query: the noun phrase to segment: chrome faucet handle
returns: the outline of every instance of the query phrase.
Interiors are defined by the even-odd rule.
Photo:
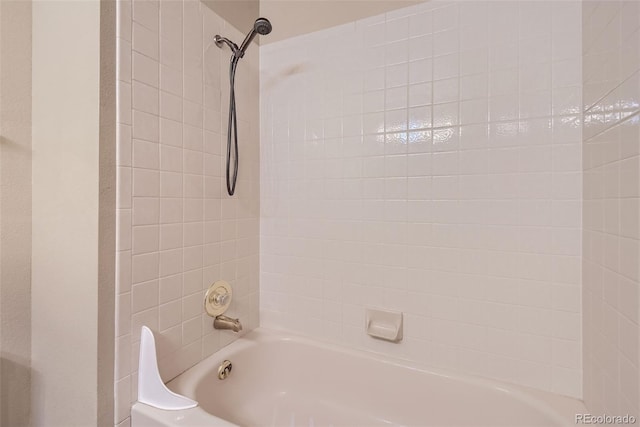
[[[213,298],[216,304],[220,306],[222,306],[226,305],[229,301],[230,297],[228,293],[217,292],[214,296]]]
[[[232,291],[231,287],[227,282],[220,280],[211,285],[207,291],[205,297],[204,306],[207,314],[212,317],[215,317],[224,313],[229,307],[232,297]]]

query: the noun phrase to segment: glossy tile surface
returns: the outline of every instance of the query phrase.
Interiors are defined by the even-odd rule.
[[[581,319],[582,80],[581,15],[580,2],[431,2],[343,26],[264,46],[261,50],[261,325],[283,328],[448,369],[500,379],[572,396],[582,396]],[[405,339],[398,345],[372,340],[364,333],[364,309],[367,305],[405,312]]]
[[[584,184],[583,276],[584,398],[587,405],[593,412],[601,412],[639,415],[640,386],[638,344],[640,333],[638,326],[639,306],[640,246],[640,3],[631,1],[585,1],[583,5],[583,21],[584,137],[583,148]]]
[[[228,314],[241,319],[245,332],[258,325],[258,228],[259,224],[258,63],[258,46],[252,46],[238,67],[237,91],[240,156],[240,169],[236,197],[227,197],[224,179],[228,93],[228,51],[217,48],[211,40],[219,33],[239,42],[244,36],[197,1],[156,0],[118,1],[118,128],[117,149],[118,153],[116,349],[116,405],[115,424],[128,423],[130,403],[137,400],[136,379],[141,325],[148,325],[156,335],[160,371],[165,381],[172,378],[236,338],[232,332],[213,330],[211,317],[205,316],[203,306],[204,292],[215,280],[224,279],[234,287],[234,299]]]

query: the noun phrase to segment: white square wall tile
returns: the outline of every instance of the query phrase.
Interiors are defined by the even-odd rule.
[[[133,168],[133,195],[140,197],[158,197],[159,193],[159,172],[157,171],[137,168]]]
[[[131,398],[131,387],[130,376],[127,376],[120,380],[115,383],[115,394],[117,398],[115,400],[115,418],[114,422],[119,423],[124,420],[130,416]]]
[[[158,87],[160,83],[159,76],[159,65],[157,61],[138,52],[134,51],[132,54],[132,79],[139,81],[154,87]]]
[[[207,256],[207,283],[226,277],[233,281],[239,268],[238,278],[254,277],[257,282],[258,259],[250,245],[258,241],[258,226],[243,231],[238,251],[226,256],[225,268],[221,268],[219,257],[214,256],[221,238],[220,224],[211,222],[220,219],[222,148],[222,124],[227,116],[222,110],[220,94],[227,91],[228,83],[220,52],[216,49],[203,58],[203,48],[217,32],[231,31],[230,38],[241,37],[230,27],[224,30],[221,18],[195,3],[136,1],[132,8],[131,2],[118,2],[119,42],[117,112],[119,124],[118,141],[118,291],[120,295],[117,305],[118,336],[131,336],[133,343],[128,353],[136,353],[140,326],[145,324],[155,330],[159,327],[173,338],[171,346],[159,346],[161,371],[178,373],[196,363],[202,356],[201,296],[194,298],[203,286],[202,257]],[[239,221],[258,221],[258,177],[247,169],[258,157],[257,110],[258,85],[257,50],[244,57],[249,66],[241,68],[239,77],[249,85],[237,95],[244,105],[255,105],[239,123],[239,133],[248,146],[240,148],[247,165],[241,171],[239,187],[243,202],[240,213],[226,220],[235,231]],[[116,390],[117,399],[127,402],[136,394],[137,380],[135,373],[129,377],[126,362],[119,362],[118,375],[122,384]],[[191,301],[199,301],[189,319],[182,317],[183,295],[194,295]],[[257,325],[258,307],[255,303],[250,309],[242,312],[247,329]],[[129,403],[118,406],[117,422],[128,419]],[[166,352],[180,354],[182,363],[172,363],[172,357],[163,357]],[[127,350],[123,347],[118,359],[126,359]],[[250,297],[257,302],[257,283]],[[205,229],[203,221],[205,214],[210,225]],[[208,246],[202,250],[206,235]],[[185,259],[183,246],[189,248]],[[241,238],[234,233],[229,239]]]
[[[293,283],[320,274],[350,279],[341,286],[348,300],[385,305],[383,295],[398,295],[394,285],[432,294],[464,296],[468,324],[446,325],[448,333],[437,335],[438,348],[428,356],[415,345],[412,351],[399,349],[400,356],[446,367],[462,353],[450,346],[461,343],[487,352],[481,367],[482,374],[541,388],[580,396],[579,365],[571,355],[580,347],[580,288],[582,160],[580,123],[576,119],[581,103],[581,63],[568,52],[580,52],[580,38],[563,37],[554,25],[552,4],[476,3],[433,4],[429,11],[403,11],[386,18],[384,38],[374,31],[378,21],[362,22],[366,53],[351,59],[356,66],[342,71],[348,81],[363,77],[362,109],[343,110],[333,94],[326,94],[326,106],[313,102],[330,81],[303,70],[300,74],[311,96],[300,96],[298,83],[282,79],[278,88],[261,86],[261,112],[263,119],[261,174],[261,201],[269,217],[261,217],[261,280],[268,288],[277,262],[278,282]],[[261,291],[263,319],[285,329],[298,301],[297,289],[281,286],[278,299],[266,288]],[[270,45],[261,57],[264,72],[277,73],[278,64],[296,60],[298,52],[313,49],[311,40],[303,38]],[[317,239],[332,253],[357,248],[337,271],[314,272],[323,261],[322,251],[309,251],[304,268],[292,258],[310,238]],[[343,311],[342,327],[352,331],[340,338],[355,346],[365,346],[355,312]],[[361,151],[337,139],[351,121],[354,138],[361,123]],[[313,56],[329,76],[339,71],[329,52]],[[456,317],[457,309],[439,311],[437,305],[416,310],[420,316]],[[490,337],[476,335],[473,327],[491,321],[497,331],[509,329],[510,334],[494,334]],[[432,330],[418,323],[412,325],[413,340],[425,339]],[[406,313],[418,307],[402,298],[395,298],[392,306]],[[351,231],[333,226],[338,219],[365,222]],[[563,9],[563,16],[578,23],[581,11],[577,8]],[[303,120],[304,134],[287,123]],[[324,337],[313,325],[305,325],[307,333]],[[513,340],[532,351],[518,353]],[[288,154],[288,161],[281,161],[270,153]],[[309,224],[324,225],[327,235],[319,232]],[[361,41],[346,35],[344,42],[357,44]],[[233,236],[223,225],[222,239]],[[220,256],[233,248],[225,243]],[[304,198],[304,206],[289,202]],[[406,267],[414,271],[402,280]],[[380,224],[396,227],[392,233]],[[351,165],[358,165],[354,176]]]
[[[154,307],[158,305],[158,281],[156,280],[133,285],[132,290],[132,313],[134,314]]]
[[[159,2],[135,0],[132,1],[133,21],[140,24],[148,29],[152,34],[157,34],[159,25]]]
[[[132,136],[136,139],[142,139],[148,141],[155,142],[159,142],[159,121],[158,116],[141,111],[133,110],[133,129]]]
[[[159,94],[158,89],[135,80],[132,85],[133,101],[132,105],[134,109],[146,112],[151,114],[158,115],[159,109]]]
[[[159,43],[157,29],[153,31],[134,21],[133,26],[133,39],[132,46],[135,51],[157,61],[159,58]],[[142,3],[146,2],[139,2]]]
[[[133,149],[132,151],[133,155],[133,165],[135,168],[158,169],[159,161],[159,146],[157,142],[153,142],[137,139],[132,141]]]

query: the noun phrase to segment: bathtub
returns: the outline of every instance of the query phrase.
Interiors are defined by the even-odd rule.
[[[352,350],[291,335],[258,328],[214,354],[168,383],[169,389],[198,401],[199,407],[180,411],[164,411],[139,403],[132,407],[132,427],[171,426],[350,426],[510,426],[562,426],[575,425],[575,414],[587,412],[582,403],[576,400],[547,393],[539,392],[487,380],[448,375],[368,352]],[[224,360],[230,360],[234,366],[226,380],[218,380],[217,369]]]

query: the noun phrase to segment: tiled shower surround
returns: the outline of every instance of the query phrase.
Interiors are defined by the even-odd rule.
[[[261,47],[261,140],[260,321],[263,326],[289,329],[315,337],[378,351],[447,370],[481,375],[577,397],[582,395],[581,324],[582,68],[581,2],[432,2]],[[364,332],[365,307],[376,307],[404,312],[404,339],[400,345],[371,339]]]
[[[234,197],[227,196],[224,178],[225,168],[229,51],[216,48],[212,38],[219,33],[239,42],[245,37],[198,1],[137,1],[118,1],[118,190],[116,378],[116,424],[128,425],[130,404],[137,399],[137,367],[141,324],[148,325],[156,334],[161,375],[167,381],[236,338],[232,332],[213,330],[212,321],[203,311],[204,290],[216,280],[223,279],[232,284],[235,296],[228,314],[241,318],[245,333],[258,325],[258,232],[259,226],[258,49],[253,45],[239,65],[236,80],[241,159],[237,191]]]
[[[259,324],[396,356],[428,366],[494,378],[584,399],[592,414],[638,414],[639,383],[640,119],[640,3],[619,1],[433,1],[345,25],[263,46],[252,46],[238,68],[237,79],[241,166],[237,197],[228,198],[224,182],[229,52],[211,44],[217,32],[239,42],[244,36],[196,0],[118,1],[118,202],[116,424],[128,426],[129,404],[136,399],[136,370],[140,324],[147,324],[156,332],[163,379],[171,378],[234,339],[232,333],[215,331],[202,308],[203,292],[211,282],[224,278],[235,287],[231,315],[239,316],[247,331]],[[404,312],[404,339],[399,345],[371,339],[364,331],[365,306]]]
[[[583,6],[583,31],[584,133],[583,158],[584,174],[583,287],[584,397],[587,407],[594,413],[608,413],[640,415],[639,370],[638,346],[640,334],[638,326],[639,311],[640,239],[640,3],[632,1],[584,1]]]

